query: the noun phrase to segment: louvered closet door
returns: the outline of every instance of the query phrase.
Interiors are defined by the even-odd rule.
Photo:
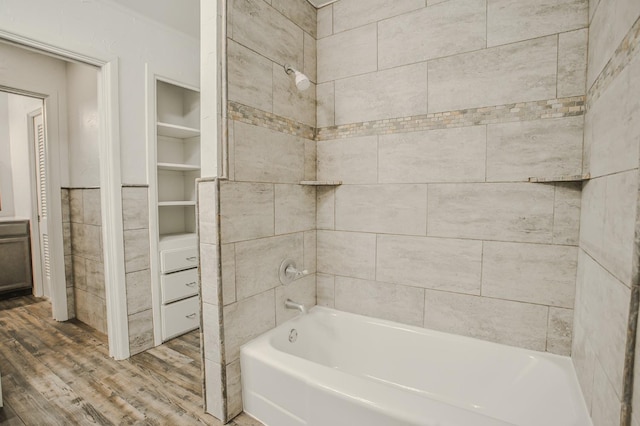
[[[51,286],[51,266],[49,242],[48,231],[48,211],[46,191],[47,185],[46,151],[47,147],[43,114],[41,113],[33,118],[37,160],[37,173],[38,211],[40,236],[41,254],[42,258],[44,287],[44,295],[50,298]]]

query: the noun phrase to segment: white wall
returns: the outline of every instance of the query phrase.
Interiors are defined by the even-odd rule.
[[[11,159],[11,151],[9,135],[9,122],[8,99],[8,94],[4,92],[0,92],[0,191],[1,203],[0,218],[14,216],[13,197],[13,185]]]
[[[145,64],[157,73],[194,86],[199,86],[199,40],[157,23],[133,16],[124,9],[105,0],[55,0],[0,0],[0,30],[25,37],[45,44],[106,61],[119,59],[120,109],[122,176],[123,182],[129,184],[147,183],[145,161],[146,156],[145,91]]]
[[[33,176],[33,167],[31,163],[28,114],[42,107],[42,100],[28,97],[10,94],[8,95],[9,117],[9,125],[11,152],[14,210],[15,217],[29,219],[32,215],[32,196],[31,192]]]
[[[73,188],[82,187],[100,187],[100,169],[98,119],[98,104],[97,69],[90,66],[73,63],[66,63],[67,77],[68,144],[69,152],[69,186]]]

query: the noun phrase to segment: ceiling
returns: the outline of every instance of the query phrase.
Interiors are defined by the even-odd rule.
[[[156,21],[196,38],[200,39],[200,0],[110,0],[126,8],[130,9],[152,20]]]

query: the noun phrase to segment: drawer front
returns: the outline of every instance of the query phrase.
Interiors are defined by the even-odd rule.
[[[162,303],[165,304],[178,300],[193,296],[198,294],[198,277],[197,268],[192,268],[192,269],[161,276]]]
[[[23,236],[29,236],[29,221],[21,221],[19,222],[15,221],[13,222],[0,222],[0,237]]]
[[[198,328],[200,323],[199,314],[199,298],[196,296],[190,298],[162,306],[162,321],[163,341],[172,338]]]
[[[185,248],[170,250],[164,250],[160,252],[162,273],[168,273],[187,269],[195,267],[198,265],[198,252],[196,247],[188,247],[190,248]]]

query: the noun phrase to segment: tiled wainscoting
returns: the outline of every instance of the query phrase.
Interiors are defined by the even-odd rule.
[[[99,188],[62,188],[63,223],[65,250],[65,265],[67,281],[68,306],[70,317],[74,317],[102,333],[107,333],[106,303],[102,238],[101,201]]]
[[[151,300],[150,245],[149,228],[149,188],[145,185],[125,185],[122,189],[124,244],[127,299],[127,306],[129,333],[129,346],[131,355],[147,350],[154,346],[154,330]]]
[[[107,333],[105,285],[102,240],[101,200],[99,188],[63,188],[61,193],[62,199],[66,281],[67,285],[67,300],[70,318],[76,318],[103,333]],[[132,355],[154,347],[153,322],[151,306],[151,281],[149,261],[149,232],[148,185],[124,185],[122,189],[124,242],[130,353]]]

